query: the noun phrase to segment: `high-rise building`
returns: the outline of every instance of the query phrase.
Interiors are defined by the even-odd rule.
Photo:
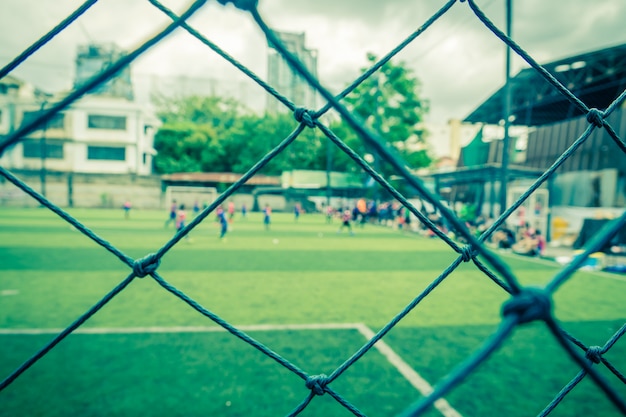
[[[270,46],[268,57],[268,83],[281,94],[288,98],[297,106],[309,109],[315,109],[317,104],[317,95],[315,91],[304,78],[295,72],[288,63],[274,48]],[[317,78],[317,50],[305,48],[305,33],[275,32],[287,49],[296,56],[313,75]],[[286,108],[272,96],[268,95],[267,110],[270,114],[287,110]]]

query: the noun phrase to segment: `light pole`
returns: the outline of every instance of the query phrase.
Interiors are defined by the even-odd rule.
[[[327,207],[331,205],[332,187],[331,182],[332,160],[332,150],[333,143],[327,138],[326,161],[326,199]]]
[[[382,136],[382,114],[383,98],[381,90],[382,86],[380,72],[383,69],[379,69],[376,75],[375,105],[375,110],[373,123],[372,127],[378,134]],[[380,163],[379,156],[374,148],[372,151],[373,160],[371,161],[373,169],[380,174]],[[378,205],[380,197],[377,186],[377,184],[374,184],[375,190],[374,188],[373,199]]]
[[[41,163],[40,173],[41,191],[42,196],[46,198],[46,162],[47,150],[46,139],[47,121],[45,121],[42,127],[42,131],[40,143]],[[47,100],[44,100],[41,104],[39,114],[42,114],[47,103]]]
[[[506,51],[506,62],[503,111],[504,127],[501,170],[500,199],[500,214],[503,214],[506,208],[508,175],[509,155],[510,140],[509,135],[511,104],[511,86],[510,80],[511,58],[511,49],[507,44]],[[506,0],[506,34],[510,39],[512,31],[512,0]]]

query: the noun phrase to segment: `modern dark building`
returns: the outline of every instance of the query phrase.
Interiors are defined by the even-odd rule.
[[[511,138],[508,169],[502,169],[503,140],[482,141],[481,133],[460,151],[456,170],[434,173],[431,178],[436,191],[451,203],[473,204],[483,213],[492,216],[502,213],[498,203],[504,199],[499,193],[504,176],[507,186],[506,204],[509,208],[544,172],[552,167],[557,169],[506,221],[510,224],[517,224],[525,213],[526,218],[550,237],[555,219],[568,226],[567,233],[583,235],[588,222],[615,216],[626,210],[626,113],[623,108],[626,95],[626,44],[540,64],[541,68],[530,67],[522,70],[510,79],[511,106],[508,119],[512,128],[525,128],[526,135]],[[504,85],[467,116],[463,122],[491,126],[504,124]],[[588,109],[597,109],[605,113],[604,121],[611,127],[595,128],[587,118]]]
[[[605,118],[621,141],[615,140],[606,128],[594,129],[590,136],[564,160],[556,171],[551,192],[551,205],[587,207],[626,207],[626,144],[626,116],[623,106],[626,87],[626,44],[545,63],[541,65],[554,79],[555,83],[551,83],[535,68],[526,68],[511,78],[511,111],[509,119],[513,125],[528,126],[528,135],[520,155],[514,155],[521,147],[512,145],[510,149],[512,167],[508,181],[516,180],[516,174],[541,173],[557,162],[558,158],[582,137],[591,126],[586,117],[585,107],[611,112]],[[499,167],[502,160],[502,141],[496,140],[489,143],[472,143],[462,150],[458,164],[460,170],[458,174],[445,173],[448,183],[465,182],[460,177],[469,178],[467,173],[482,166]],[[464,122],[492,125],[502,124],[504,85],[465,118]],[[496,169],[492,175],[486,177],[499,181],[500,170]],[[469,162],[465,154],[472,154]],[[566,88],[554,86],[556,82]]]
[[[605,109],[626,90],[626,44],[613,47],[574,56],[543,64],[542,67],[589,108]],[[510,80],[512,103],[511,107],[512,123],[527,126],[544,126],[583,116],[584,113],[576,100],[559,90],[534,68],[527,68],[522,70]],[[467,122],[490,124],[499,124],[503,117],[502,109],[504,92],[504,85],[463,120]]]

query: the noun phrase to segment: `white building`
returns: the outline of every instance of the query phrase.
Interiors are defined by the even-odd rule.
[[[155,132],[159,122],[153,114],[134,102],[119,98],[96,96],[86,96],[59,113],[38,130],[30,134],[8,149],[0,158],[0,163],[10,169],[40,170],[43,163],[48,171],[114,174],[131,173],[141,175],[148,175],[152,173],[152,158],[155,153],[153,146]],[[0,124],[0,135],[6,135],[16,128],[34,120],[46,106],[45,102],[38,103],[33,96],[30,100],[23,97],[16,101],[5,100],[0,106],[2,110]]]
[[[154,136],[160,122],[150,107],[132,100],[132,94],[128,95],[129,85],[120,95],[113,87],[118,86],[119,82],[92,94],[85,95],[42,125],[38,129],[7,149],[0,157],[0,164],[9,169],[37,170],[44,169],[48,171],[84,173],[148,175],[152,173],[152,158],[154,154]],[[43,111],[62,99],[63,95],[54,96],[44,93],[30,85],[11,76],[0,79],[0,139],[21,127],[33,122]],[[107,49],[97,49],[104,54]],[[79,60],[79,70],[84,60]],[[85,71],[79,72],[86,78]]]

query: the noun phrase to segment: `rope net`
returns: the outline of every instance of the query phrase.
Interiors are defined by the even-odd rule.
[[[256,0],[217,0],[226,7],[231,3],[251,18],[264,33],[268,42],[315,91],[324,98],[326,104],[318,110],[299,107],[188,24],[187,20],[205,4],[206,0],[191,1],[185,12],[178,15],[156,0],[148,0],[151,4],[170,18],[172,22],[157,32],[153,36],[42,112],[34,119],[8,135],[0,145],[0,154],[51,119],[56,114],[107,80],[176,29],[182,28],[236,67],[291,111],[298,124],[294,130],[157,251],[138,259],[131,258],[22,181],[4,167],[0,167],[1,175],[128,266],[129,275],[87,311],[0,382],[0,392],[4,389],[128,286],[134,279],[149,277],[156,281],[162,288],[245,343],[250,345],[302,379],[309,392],[288,415],[295,416],[304,410],[315,397],[327,394],[356,416],[366,415],[333,387],[332,383],[361,358],[461,264],[471,262],[491,280],[511,296],[502,307],[502,319],[496,331],[468,358],[437,384],[430,394],[407,406],[401,415],[410,416],[422,415],[428,408],[461,383],[509,337],[517,326],[534,321],[543,322],[567,355],[581,367],[580,373],[566,385],[543,410],[540,415],[548,415],[579,382],[588,377],[599,387],[620,412],[626,415],[626,400],[615,387],[597,368],[603,364],[623,385],[626,379],[604,356],[626,331],[626,323],[602,346],[587,346],[560,326],[553,313],[553,295],[584,263],[591,254],[598,251],[618,230],[626,225],[626,213],[608,223],[586,246],[584,250],[557,273],[544,288],[524,287],[502,259],[487,249],[484,243],[526,199],[552,176],[568,157],[584,144],[596,129],[606,129],[621,152],[626,154],[626,145],[606,119],[626,99],[626,90],[604,111],[588,107],[509,37],[494,25],[473,0],[462,1],[450,0],[400,44],[368,69],[338,95],[332,95],[283,44],[259,14]],[[169,283],[159,272],[160,261],[181,240],[270,161],[286,149],[305,129],[318,129],[455,252],[459,255],[436,279],[351,356],[329,375],[310,375],[288,360],[209,310]],[[496,36],[587,116],[588,127],[572,144],[486,231],[476,238],[454,213],[412,173],[394,150],[386,145],[380,134],[368,128],[342,104],[342,99],[428,29],[452,7],[467,7]],[[369,147],[394,168],[396,172],[426,200],[436,208],[455,231],[467,244],[462,247],[444,233],[356,152],[348,146],[319,118],[331,109],[339,113]],[[0,78],[4,77],[78,18],[97,1],[91,0],[81,5],[76,11],[0,70]]]

